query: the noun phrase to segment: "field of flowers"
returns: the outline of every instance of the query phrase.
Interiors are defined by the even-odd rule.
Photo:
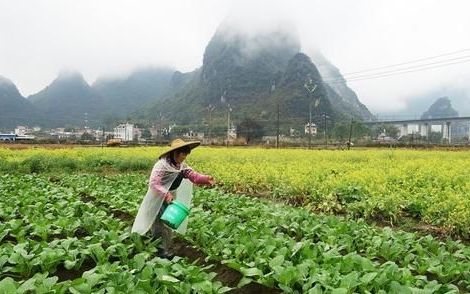
[[[398,150],[366,150],[340,151],[206,148],[196,148],[187,161],[196,169],[213,175],[226,192],[237,192],[283,200],[293,205],[305,207],[315,212],[346,215],[356,218],[385,221],[392,225],[398,225],[411,220],[420,224],[437,226],[445,232],[470,239],[470,156],[470,152]],[[140,172],[148,174],[157,156],[164,148],[146,148],[119,149],[83,148],[55,150],[33,149],[20,151],[0,149],[0,172],[16,171],[30,173],[65,172]]]
[[[216,189],[196,189],[187,235],[179,237],[181,242],[200,252],[200,258],[211,261],[212,266],[195,261],[188,256],[167,260],[155,257],[157,241],[129,233],[129,227],[145,192],[148,174],[157,156],[163,148],[100,148],[0,150],[0,293],[123,293],[131,287],[138,293],[221,293],[229,291],[247,293],[470,293],[470,247],[458,240],[468,238],[470,223],[470,152],[385,150],[330,151],[198,148],[188,157],[188,163],[199,171],[213,175],[219,181]],[[417,232],[406,232],[392,226],[411,221],[418,227],[433,225],[449,236],[446,240]],[[240,276],[235,285],[217,277],[221,266],[228,267]],[[251,289],[246,287],[254,284],[262,286],[263,291]],[[371,224],[379,219],[381,227]]]

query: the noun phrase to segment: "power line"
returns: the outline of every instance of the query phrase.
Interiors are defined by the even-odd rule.
[[[350,77],[350,79],[372,76],[389,73],[397,71],[401,71],[409,69],[415,69],[428,66],[430,65],[441,64],[447,63],[452,61],[464,59],[461,61],[464,61],[469,58],[470,58],[470,55],[466,55],[464,56],[458,57],[444,60],[427,63],[410,66],[397,69],[393,70],[383,71],[375,73],[367,74],[355,75],[357,76]]]
[[[357,71],[343,73],[342,76],[353,75],[360,73],[366,72],[373,71],[386,68],[395,67],[408,64],[424,61],[441,57],[446,56],[454,55],[458,53],[466,52],[470,51],[470,48],[466,48],[468,49],[464,49],[451,52],[423,58],[417,59],[412,60],[395,64],[376,67]]]
[[[381,73],[374,75],[372,74],[367,76],[351,78],[352,79],[345,79],[345,78],[334,80],[327,81],[323,81],[323,83],[330,84],[349,82],[373,79],[385,77],[396,75],[427,70],[437,68],[448,66],[452,65],[465,63],[470,62],[470,59],[466,59],[457,62],[453,62],[435,65],[434,66],[424,65],[426,66],[417,67],[413,70],[405,70],[403,69],[399,70],[391,71],[388,73]]]

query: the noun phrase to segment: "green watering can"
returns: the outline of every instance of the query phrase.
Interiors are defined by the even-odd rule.
[[[172,201],[165,210],[161,217],[161,220],[170,227],[175,230],[177,229],[186,218],[189,214],[190,210],[185,205],[180,202],[176,201]]]

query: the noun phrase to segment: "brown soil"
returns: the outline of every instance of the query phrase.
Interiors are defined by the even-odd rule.
[[[470,245],[470,237],[465,237],[457,234],[449,229],[424,223],[416,219],[411,217],[404,216],[400,218],[398,223],[394,223],[389,220],[383,218],[377,217],[372,218],[368,220],[368,223],[376,226],[382,228],[389,227],[395,230],[401,230],[407,232],[415,233],[421,236],[430,235],[439,240],[444,241],[451,239],[460,241],[466,245]]]
[[[96,264],[93,260],[89,259],[86,259],[80,268],[76,270],[74,269],[68,270],[64,268],[63,264],[60,264],[57,269],[53,274],[59,278],[58,282],[60,282],[68,280],[73,280],[81,277],[84,272],[93,269],[96,265]]]
[[[217,274],[215,278],[218,281],[230,287],[235,288],[243,276],[240,272],[229,267],[217,261],[210,261],[206,262],[205,260],[207,256],[200,250],[192,246],[183,240],[176,238],[173,244],[173,248],[174,254],[188,259],[191,263],[194,262],[198,265],[204,267],[210,265],[214,265],[208,270]],[[282,293],[279,289],[267,287],[256,282],[252,282],[240,288],[233,289],[230,293]]]
[[[125,222],[129,221],[133,221],[135,217],[132,215],[124,211],[116,209],[111,209],[111,214],[112,212],[113,216],[121,220],[121,221],[125,221]]]
[[[6,236],[5,235],[1,241],[2,242],[9,242],[15,244],[17,244],[18,243],[16,238],[8,234]]]
[[[198,249],[193,247],[189,244],[181,239],[175,238],[173,245],[173,251],[175,255],[187,258],[190,262],[194,262],[201,266],[214,265],[210,270],[217,273],[216,280],[217,280],[230,287],[235,287],[241,279],[243,277],[241,273],[228,267],[224,265],[219,262],[205,262],[206,255]]]
[[[243,276],[241,273],[217,261],[205,261],[207,257],[202,251],[194,247],[190,244],[176,237],[173,244],[173,251],[175,255],[187,258],[190,262],[194,262],[203,267],[210,265],[214,265],[208,271],[216,273],[215,279],[228,286],[235,288]],[[131,222],[135,217],[127,212],[116,209],[110,209],[108,204],[100,201],[95,198],[81,191],[79,194],[80,199],[85,202],[92,202],[111,212],[115,217],[125,222]],[[267,287],[261,284],[254,282],[252,282],[242,287],[232,290],[231,293],[282,293],[279,289]]]
[[[207,256],[200,250],[183,240],[176,238],[173,246],[174,254],[185,258],[203,267],[213,265],[207,271],[216,273],[215,279],[225,285],[234,288],[230,293],[238,293],[242,294],[249,293],[283,293],[279,289],[267,287],[256,282],[252,282],[240,288],[235,288],[243,276],[240,272],[229,267],[217,261],[210,260],[206,262]],[[90,270],[96,266],[94,260],[86,260],[78,270],[68,270],[64,268],[62,264],[58,266],[57,271],[53,274],[59,277],[59,282],[69,280],[73,280],[82,276],[83,272]],[[117,218],[125,222],[129,222],[133,220],[134,216],[125,211],[109,208],[109,204],[100,201],[93,197],[83,192],[79,192],[79,197],[84,202],[92,202],[111,212]],[[74,236],[79,238],[89,235],[83,228],[79,228],[74,232]],[[16,239],[8,235],[2,240],[16,242]],[[50,178],[51,182],[57,182],[58,178]]]
[[[87,194],[83,192],[79,192],[80,199],[84,202],[98,202],[95,197],[88,195]]]
[[[134,216],[130,214],[129,213],[118,209],[110,208],[109,209],[109,204],[106,203],[98,200],[94,197],[86,194],[84,192],[80,192],[79,194],[80,198],[83,202],[92,202],[96,204],[106,210],[107,210],[113,214],[113,216],[121,220],[126,222],[128,221],[132,221],[134,218]]]
[[[78,239],[91,235],[84,229],[79,227],[79,228],[76,229],[74,233],[74,237],[80,238]]]
[[[251,293],[256,294],[265,294],[278,293],[282,293],[282,291],[278,289],[269,288],[261,284],[254,282],[251,283],[246,285],[240,288],[231,290],[231,291],[227,293],[246,294]]]
[[[47,236],[46,242],[50,242],[54,240],[57,240],[66,238],[67,237],[63,234],[52,234]],[[28,232],[24,237],[27,239],[39,242],[44,241],[41,237],[37,235],[34,235]],[[8,234],[7,235],[3,237],[2,242],[9,242],[15,244],[19,243],[18,242],[17,238]]]

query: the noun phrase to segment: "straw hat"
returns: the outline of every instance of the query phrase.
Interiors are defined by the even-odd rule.
[[[193,141],[185,142],[184,140],[180,139],[176,139],[172,141],[170,145],[170,148],[161,154],[160,154],[159,158],[161,158],[163,157],[172,151],[187,146],[189,146],[191,150],[195,148],[201,144],[201,142],[197,141]]]

